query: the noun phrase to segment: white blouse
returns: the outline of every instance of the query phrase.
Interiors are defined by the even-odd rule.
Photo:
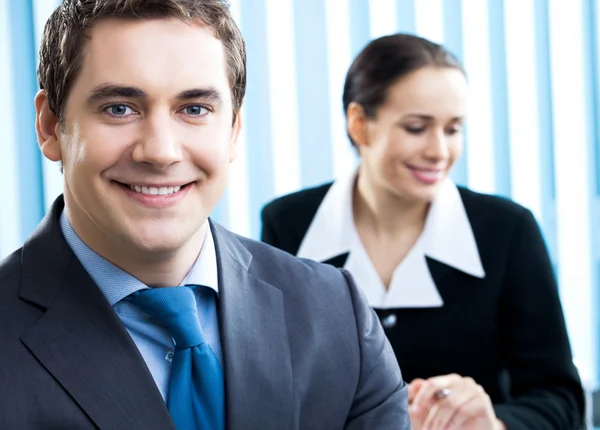
[[[447,178],[433,201],[427,216],[423,232],[400,264],[394,270],[389,289],[386,289],[374,267],[360,239],[354,223],[352,207],[353,189],[358,171],[353,171],[350,176],[335,181],[321,203],[306,233],[297,253],[299,257],[312,259],[318,261],[324,261],[344,253],[349,253],[344,268],[350,272],[366,296],[370,305],[377,309],[416,307],[442,307],[443,302],[429,270],[425,256],[438,261],[470,275],[484,279],[485,274],[469,220],[457,187],[451,179]]]

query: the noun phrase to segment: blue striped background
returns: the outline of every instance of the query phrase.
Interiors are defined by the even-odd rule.
[[[260,230],[259,211],[266,202],[282,193],[328,181],[356,165],[351,151],[346,149],[341,108],[341,83],[352,58],[373,36],[396,31],[411,32],[443,42],[464,62],[471,82],[490,97],[479,98],[477,121],[466,125],[465,154],[452,173],[456,181],[478,190],[509,196],[533,210],[541,224],[557,273],[574,351],[582,367],[596,380],[599,357],[598,282],[600,274],[600,158],[599,9],[596,0],[561,2],[537,0],[233,0],[233,11],[248,44],[248,90],[244,108],[243,152],[233,165],[232,182],[212,217],[240,234],[257,238]],[[0,257],[17,248],[34,228],[61,187],[61,177],[56,166],[42,160],[35,143],[33,97],[37,88],[35,74],[36,50],[43,24],[58,0],[0,0],[0,143],[5,167],[0,172],[3,188],[0,192]],[[291,91],[273,91],[278,70],[290,66],[296,74],[284,82]],[[291,17],[286,34],[276,34],[276,12]],[[530,124],[512,121],[510,115],[517,108],[532,115]],[[273,97],[283,97],[289,108],[284,112],[274,111]],[[292,65],[278,63],[282,51],[290,54]],[[523,55],[521,44],[534,47],[533,55]],[[291,139],[280,138],[289,120]],[[564,104],[575,99],[573,114]],[[298,176],[281,176],[287,167]],[[527,86],[523,80],[530,71],[533,77]]]

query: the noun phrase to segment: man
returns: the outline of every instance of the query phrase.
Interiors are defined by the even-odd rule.
[[[127,429],[409,429],[406,387],[380,325],[348,274],[327,266],[295,258],[268,246],[236,236],[208,220],[226,185],[229,163],[234,159],[241,122],[239,111],[245,91],[245,46],[240,34],[223,0],[66,0],[48,20],[40,53],[36,129],[43,156],[62,165],[65,191],[24,246],[0,263],[0,384],[0,429],[78,428]]]

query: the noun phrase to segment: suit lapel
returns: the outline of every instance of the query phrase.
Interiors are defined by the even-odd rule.
[[[279,289],[252,276],[248,271],[251,255],[232,233],[213,224],[213,230],[219,267],[219,276],[221,335],[224,353],[227,415],[227,428],[231,430],[289,428],[291,424],[292,402],[292,382],[291,359],[283,303],[283,294]]]
[[[40,226],[23,248],[22,277],[20,288],[20,297],[46,310],[41,319],[22,336],[21,340],[47,370],[72,397],[100,429],[175,429],[161,396],[139,352],[118,317],[65,242],[60,231],[58,220],[63,204],[60,198]]]

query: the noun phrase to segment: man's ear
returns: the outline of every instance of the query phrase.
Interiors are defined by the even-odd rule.
[[[58,134],[58,120],[54,112],[50,109],[46,90],[40,90],[36,95],[35,99],[36,117],[36,129],[38,144],[44,156],[48,159],[55,162],[62,161],[62,156]]]
[[[367,118],[363,107],[359,104],[355,102],[351,102],[348,107],[346,112],[347,122],[347,132],[349,136],[355,144],[358,150],[362,147],[367,146],[368,142],[367,135]]]
[[[238,152],[238,146],[240,134],[242,126],[242,109],[240,108],[236,114],[236,117],[232,127],[229,152],[229,163],[233,162],[237,158]]]

